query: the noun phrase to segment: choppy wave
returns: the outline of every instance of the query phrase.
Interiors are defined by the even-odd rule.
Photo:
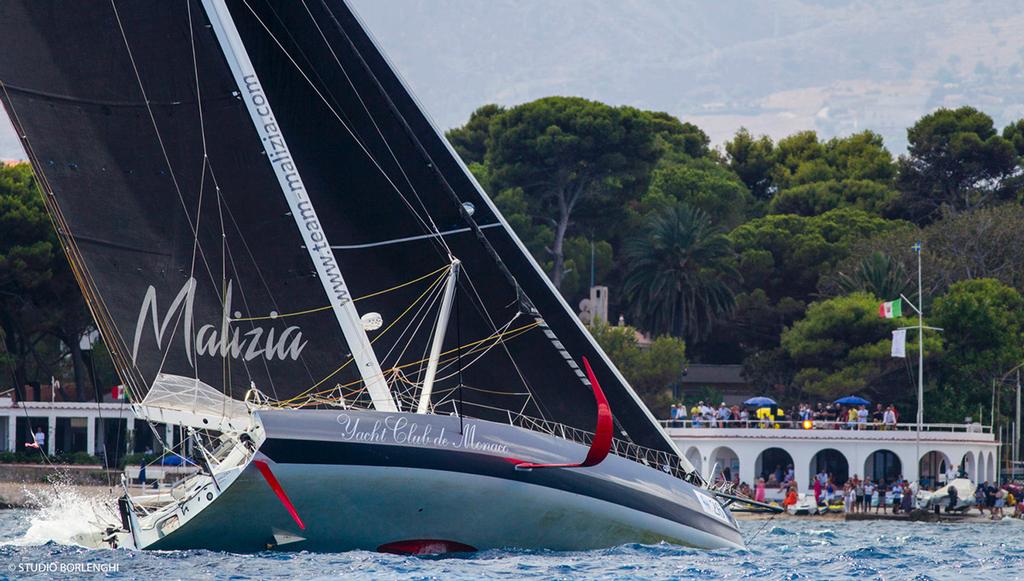
[[[1024,523],[982,523],[947,525],[891,522],[825,522],[812,518],[775,521],[762,530],[763,523],[751,520],[740,523],[748,537],[758,534],[747,550],[702,551],[668,544],[623,546],[593,551],[492,550],[450,557],[408,557],[360,551],[333,554],[271,553],[240,555],[209,551],[141,552],[126,550],[90,550],[71,545],[70,539],[82,529],[84,522],[110,517],[97,501],[81,496],[71,487],[55,486],[52,491],[38,496],[39,509],[0,511],[0,577],[34,578],[257,579],[295,577],[306,579],[428,579],[553,579],[748,579],[892,578],[901,579],[1015,578],[1024,575]],[[9,574],[3,566],[53,562],[86,564],[107,569],[103,572],[64,574],[58,572]]]
[[[0,538],[0,543],[23,546],[41,545],[50,543],[61,545],[75,545],[77,536],[104,529],[106,523],[117,523],[117,517],[112,511],[112,501],[101,496],[83,494],[78,488],[70,484],[67,478],[57,475],[51,479],[47,486],[26,488],[24,492],[34,509],[25,511],[6,511],[21,516],[21,524],[7,530],[5,536]]]

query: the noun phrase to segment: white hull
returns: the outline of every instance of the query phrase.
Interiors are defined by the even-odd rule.
[[[592,468],[515,469],[517,461],[546,462],[582,458],[588,448],[556,437],[507,425],[445,416],[371,412],[257,412],[259,451],[239,466],[218,475],[216,484],[207,477],[199,477],[177,502],[143,517],[131,511],[132,533],[119,535],[122,543],[146,549],[204,549],[249,552],[271,549],[320,551],[385,550],[390,543],[443,541],[479,550],[507,547],[571,550],[600,548],[623,544],[665,542],[703,548],[743,548],[743,541],[732,517],[711,494],[660,470],[613,455]],[[264,461],[288,499],[281,500],[256,463]],[[342,429],[341,417],[362,421],[360,429]],[[458,430],[473,437],[471,447],[458,438]],[[406,437],[422,435],[428,425],[431,437],[413,441]],[[297,518],[291,516],[286,503],[293,505]],[[386,428],[403,425],[403,431]]]
[[[154,549],[192,548],[197,547],[245,552],[265,548],[278,548],[275,535],[287,534],[304,540],[282,545],[281,549],[318,551],[375,550],[389,543],[410,540],[440,540],[457,542],[480,550],[507,547],[571,550],[600,548],[629,543],[665,542],[706,548],[737,547],[735,543],[680,523],[579,494],[495,478],[435,470],[382,467],[311,465],[276,465],[274,472],[294,504],[306,528],[301,530],[255,470],[243,476],[217,502],[185,526],[148,547]]]

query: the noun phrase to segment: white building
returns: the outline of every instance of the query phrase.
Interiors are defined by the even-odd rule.
[[[669,427],[667,431],[688,460],[706,477],[719,478],[726,466],[734,479],[753,485],[757,478],[778,470],[786,471],[791,464],[800,489],[809,489],[812,476],[822,470],[833,474],[836,482],[840,484],[853,475],[890,481],[899,477],[928,486],[944,482],[949,471],[962,471],[974,482],[995,481],[998,477],[999,444],[989,427],[976,424],[925,424],[919,435],[914,425],[899,424],[896,430],[803,429],[799,427],[772,429],[749,428]]]
[[[142,420],[137,420],[129,403],[62,402],[25,402],[14,404],[11,398],[0,398],[0,452],[23,450],[26,443],[31,442],[37,429],[45,434],[45,449],[49,455],[64,453],[85,452],[91,455],[96,455],[101,452],[113,459],[127,453],[139,452],[148,447],[157,451],[161,449],[160,442],[180,442],[181,433],[176,434],[172,425],[161,425],[157,428],[159,437]]]

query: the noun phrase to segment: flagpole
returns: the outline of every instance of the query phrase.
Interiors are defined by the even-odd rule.
[[[918,398],[917,421],[916,449],[918,476],[918,484],[922,480],[920,472],[920,440],[923,423],[923,300],[921,243],[917,242],[914,247],[918,258],[918,309],[919,323],[918,327],[919,337],[919,362],[918,385]]]

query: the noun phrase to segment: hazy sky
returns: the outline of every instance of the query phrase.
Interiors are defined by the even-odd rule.
[[[462,124],[474,108],[489,102],[511,105],[549,95],[577,95],[613,103],[667,111],[704,128],[717,146],[742,126],[777,138],[802,129],[815,129],[827,137],[873,128],[897,154],[905,147],[905,128],[921,115],[940,106],[971,104],[991,114],[1000,127],[1024,114],[1024,0],[748,0],[350,0],[436,121],[444,128]],[[0,121],[0,158],[23,157],[5,118]]]

